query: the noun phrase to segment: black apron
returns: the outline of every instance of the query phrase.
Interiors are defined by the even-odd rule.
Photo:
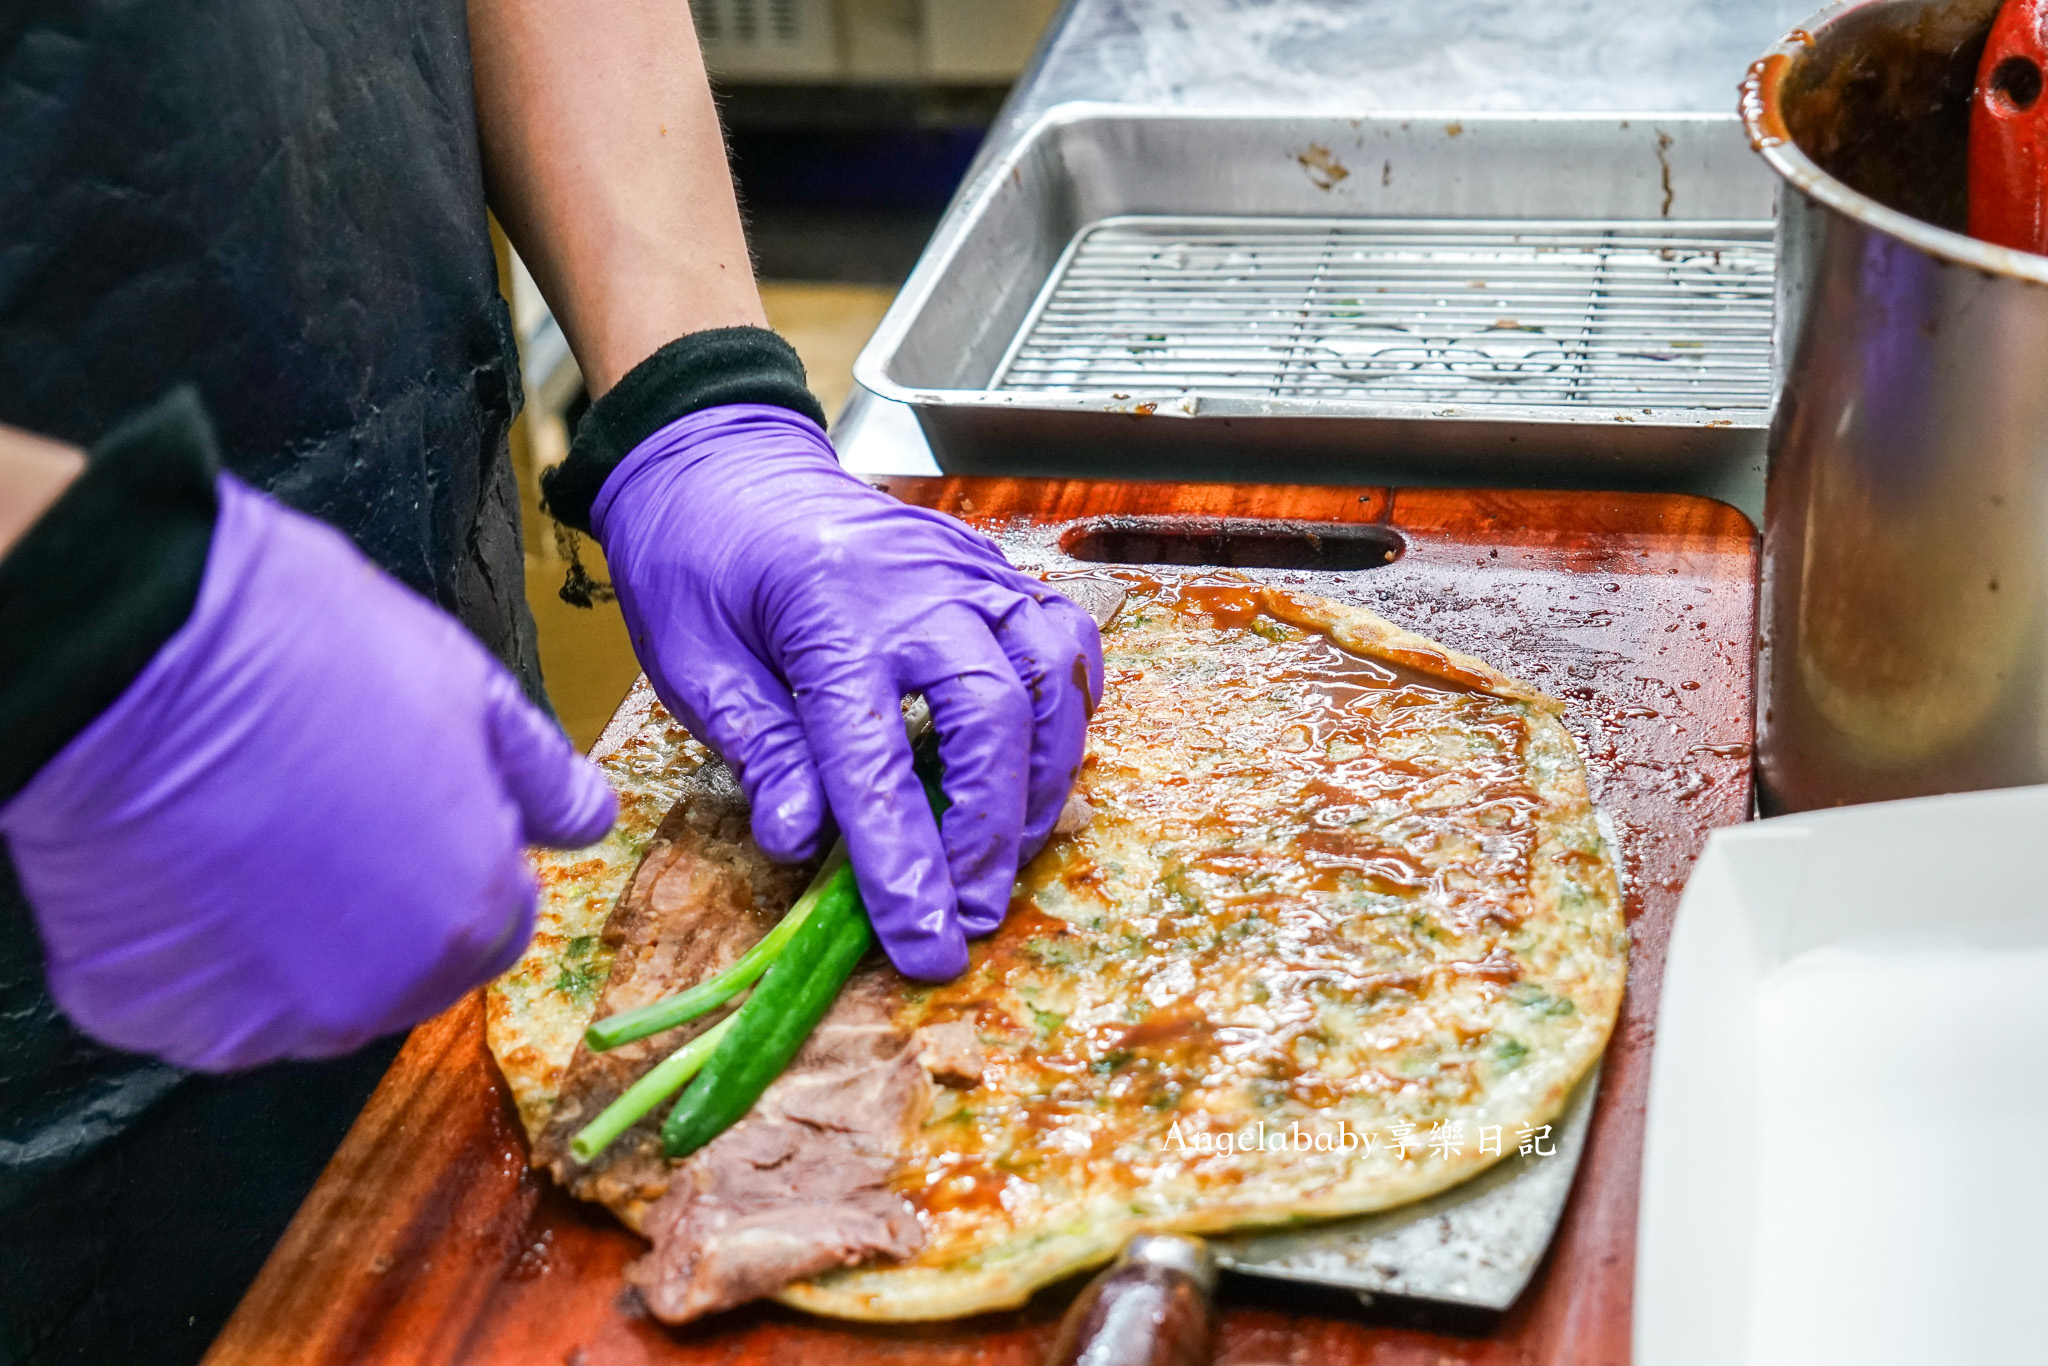
[[[234,472],[348,533],[375,560],[458,616],[541,697],[505,436],[520,397],[510,322],[497,288],[483,195],[463,0],[8,0],[0,5],[0,421],[87,445],[127,413],[186,380],[202,393]],[[76,1034],[53,1010],[42,980],[40,948],[10,869],[0,866],[0,1360],[195,1360],[394,1051],[390,1040],[342,1063],[276,1067],[231,1080],[191,1078],[166,1065],[105,1050]]]

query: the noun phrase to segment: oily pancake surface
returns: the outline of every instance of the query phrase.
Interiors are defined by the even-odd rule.
[[[978,1082],[933,1087],[909,1119],[892,1183],[923,1227],[922,1249],[901,1263],[871,1264],[786,1286],[778,1297],[814,1312],[869,1319],[946,1318],[1019,1303],[1038,1286],[1109,1258],[1133,1231],[1215,1230],[1384,1209],[1456,1184],[1516,1148],[1518,1132],[1548,1122],[1603,1046],[1619,1006],[1627,954],[1619,891],[1557,703],[1487,667],[1351,607],[1224,578],[1132,579],[1133,593],[1103,639],[1108,678],[1078,789],[1094,812],[1085,830],[1056,837],[1023,873],[1010,916],[955,983],[927,989],[888,975],[899,1031],[971,1028],[982,1055]],[[585,856],[555,857],[577,872],[542,911],[551,933],[492,993],[491,1040],[532,1133],[543,1130],[590,1006],[560,987],[606,971],[612,951],[593,916],[630,874]],[[581,941],[580,976],[563,971],[562,954]]]
[[[1021,900],[958,982],[905,994],[903,1025],[972,1019],[987,1063],[978,1087],[939,1092],[896,1177],[929,1232],[925,1248],[905,1265],[854,1270],[789,1288],[782,1299],[817,1312],[869,1318],[944,1317],[1017,1302],[1037,1286],[1104,1259],[1140,1229],[1210,1230],[1386,1208],[1450,1186],[1517,1148],[1517,1131],[1547,1122],[1603,1046],[1619,1007],[1627,952],[1618,885],[1593,817],[1577,752],[1550,699],[1358,610],[1229,582],[1141,585],[1104,639],[1107,683],[1078,788],[1095,812],[1087,830],[1055,841],[1025,872]],[[1233,1150],[1261,1126],[1291,1146]]]

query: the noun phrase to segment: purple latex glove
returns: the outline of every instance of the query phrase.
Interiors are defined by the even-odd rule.
[[[49,761],[0,812],[0,823],[44,940],[52,996],[77,1025],[106,1043],[208,1071],[340,1053],[429,1016],[513,962],[529,938],[537,893],[523,844],[582,845],[603,836],[616,806],[605,781],[459,624],[371,565],[342,535],[220,475],[218,517],[194,611],[114,704]]]
[[[911,977],[944,981],[966,966],[966,937],[992,931],[1005,915],[1017,867],[1046,841],[1082,761],[1086,719],[1100,695],[1103,668],[1095,622],[1047,585],[1012,568],[994,545],[949,516],[903,504],[842,471],[822,430],[780,406],[737,404],[705,409],[666,425],[635,448],[609,476],[591,510],[638,654],[664,704],[726,758],[753,804],[753,835],[769,856],[790,862],[819,852],[829,811],[837,816],[870,918],[893,963]],[[930,701],[951,803],[941,829],[913,772],[898,701],[915,690]]]

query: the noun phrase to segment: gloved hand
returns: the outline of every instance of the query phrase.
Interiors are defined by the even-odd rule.
[[[662,702],[726,759],[752,802],[754,838],[771,857],[791,862],[817,853],[835,814],[875,930],[896,967],[912,977],[944,981],[966,967],[966,937],[991,932],[1005,915],[1017,867],[1046,840],[1082,761],[1086,718],[1100,695],[1103,668],[1095,622],[1048,586],[1013,569],[993,544],[946,515],[902,504],[844,472],[818,426],[782,406],[736,403],[703,409],[655,430],[607,477],[591,511],[637,652]],[[913,772],[898,702],[920,690],[932,706],[950,801],[941,829]]]
[[[52,996],[77,1025],[106,1043],[208,1071],[339,1053],[429,1016],[515,960],[529,937],[537,893],[523,844],[582,845],[603,836],[616,806],[605,781],[459,624],[369,564],[342,535],[220,475],[218,518],[193,612],[113,704],[58,752],[0,811],[0,824],[44,939]]]

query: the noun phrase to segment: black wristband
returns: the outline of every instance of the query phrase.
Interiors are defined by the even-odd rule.
[[[183,387],[121,424],[93,447],[85,469],[0,561],[0,802],[10,798],[55,754],[119,696],[191,614],[200,587],[218,509],[215,482],[219,461],[209,423],[195,391]]]
[[[592,404],[577,427],[568,457],[541,477],[543,507],[555,520],[589,534],[591,507],[611,472],[628,453],[653,432],[690,413],[724,404],[755,403],[782,406],[825,426],[824,410],[807,386],[804,369],[793,347],[776,333],[751,326],[694,332],[668,344],[633,368],[616,386]]]

